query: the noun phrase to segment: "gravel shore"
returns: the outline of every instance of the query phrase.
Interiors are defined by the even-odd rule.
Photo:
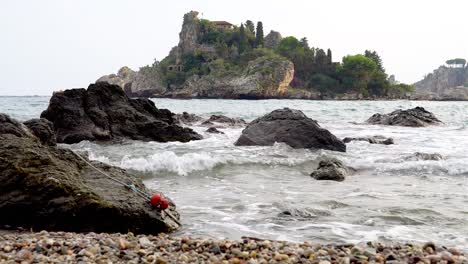
[[[331,244],[327,245],[263,240],[255,238],[245,238],[235,241],[229,240],[200,239],[185,237],[174,237],[162,234],[157,236],[146,235],[94,233],[83,234],[60,232],[49,232],[43,231],[36,233],[0,232],[0,263],[319,263],[323,264],[330,263],[428,263],[468,263],[468,259],[465,254],[454,248],[446,248],[432,243],[420,244],[406,244],[384,245],[377,243],[368,243],[363,245],[345,244]]]

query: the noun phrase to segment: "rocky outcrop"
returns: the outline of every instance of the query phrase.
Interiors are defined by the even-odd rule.
[[[192,125],[203,120],[203,118],[197,115],[188,113],[186,112],[181,113],[183,114],[174,114],[173,117],[179,124],[188,125]]]
[[[394,144],[394,142],[393,138],[388,138],[381,136],[373,136],[371,137],[347,137],[343,139],[344,144],[345,143],[348,143],[352,141],[363,141],[367,142],[371,144],[378,144],[389,145]]]
[[[29,129],[41,142],[41,143],[52,146],[55,146],[57,142],[55,133],[53,127],[53,125],[49,120],[42,118],[38,119],[32,119],[25,122],[24,123]]]
[[[211,115],[210,118],[201,123],[201,125],[207,126],[224,127],[228,126],[233,127],[245,126],[247,123],[244,119],[240,118],[232,118],[222,115]]]
[[[176,124],[169,110],[156,108],[153,102],[147,99],[129,99],[119,86],[102,82],[91,85],[87,89],[73,89],[55,93],[50,100],[49,107],[40,115],[53,123],[57,136],[57,143],[75,143],[85,140],[108,140],[122,138],[137,140],[165,142],[172,141],[186,142],[201,139],[201,136],[189,128],[183,128]]]
[[[264,146],[268,146],[272,145],[276,142],[282,142],[294,148],[323,149],[346,152],[346,145],[327,130],[320,127],[316,121],[309,118],[299,110],[285,108],[276,110],[251,122],[242,132],[242,134],[235,144],[238,146],[252,146],[257,145]]]
[[[349,174],[350,170],[339,160],[335,158],[327,158],[320,161],[316,171],[312,172],[310,176],[317,180],[325,180],[340,181],[344,181],[346,176]]]
[[[243,70],[239,72],[227,72],[215,71],[207,75],[203,76],[194,75],[186,81],[181,89],[166,93],[167,96],[172,97],[193,98],[191,97],[210,98],[250,99],[282,97],[286,93],[294,75],[294,66],[292,62],[282,57],[274,55],[275,56],[263,56],[249,62],[247,67]]]
[[[207,133],[218,134],[225,134],[225,133],[219,130],[215,127],[211,127],[206,130]]]
[[[443,123],[435,117],[435,115],[427,111],[421,107],[416,107],[416,108],[405,110],[398,110],[394,111],[389,114],[381,114],[377,113],[370,117],[366,122],[370,124],[378,125],[406,126],[413,127],[423,127],[433,125],[439,125]]]
[[[200,26],[198,16],[199,12],[195,11],[191,11],[183,16],[183,20],[182,29],[179,35],[179,43],[177,47],[178,61],[182,55],[189,53],[193,53],[199,46],[199,41]]]
[[[124,66],[119,70],[117,74],[112,74],[103,76],[95,82],[106,82],[120,86],[125,92],[128,96],[133,97],[150,97],[163,94],[166,90],[165,86],[162,83],[161,77],[158,72],[153,69],[149,68],[145,70],[135,71],[132,70],[128,67]]]
[[[424,79],[414,84],[416,90],[413,97],[416,99],[426,99],[449,100],[468,100],[468,67],[460,67],[452,68],[454,67],[441,66],[432,73],[426,75]]]
[[[81,232],[117,232],[152,233],[167,232],[172,230],[177,226],[171,219],[162,216],[160,211],[152,206],[147,199],[142,198],[133,191],[109,179],[98,172],[88,164],[89,160],[79,157],[70,150],[42,144],[43,137],[37,138],[23,125],[5,115],[0,114],[0,225],[29,228]],[[148,192],[140,179],[129,174],[124,170],[96,162],[92,162],[93,166],[126,184],[132,184],[143,192]],[[174,205],[171,201],[169,209],[175,217],[179,217]],[[39,120],[28,123],[40,127],[48,123]]]
[[[264,38],[264,47],[267,48],[272,49],[276,49],[279,45],[282,39],[282,35],[278,32],[271,30],[269,34]]]

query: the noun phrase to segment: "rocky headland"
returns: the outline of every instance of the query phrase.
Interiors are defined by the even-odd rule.
[[[407,98],[413,87],[395,82],[394,77],[386,74],[380,56],[374,51],[365,50],[364,54],[351,55],[344,58],[342,62],[333,62],[332,51],[309,46],[307,38],[284,37],[278,32],[273,30],[263,37],[263,24],[259,21],[256,29],[250,20],[238,26],[225,21],[211,21],[199,18],[197,10],[184,14],[178,45],[172,48],[167,57],[150,65],[142,67],[138,70],[133,70],[126,66],[122,67],[116,74],[111,74],[100,77],[96,82],[107,82],[120,86],[128,96],[135,97],[202,98],[247,99],[287,98],[294,99],[334,99],[338,100],[385,99]],[[359,69],[368,69],[364,72],[359,72]]]
[[[412,99],[441,100],[468,100],[468,65],[466,66],[466,61],[462,59],[448,60],[446,65],[440,66],[439,68],[428,74],[424,78],[424,79],[414,84],[415,92],[412,96]]]

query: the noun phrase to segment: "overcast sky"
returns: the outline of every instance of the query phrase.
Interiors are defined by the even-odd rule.
[[[236,25],[248,19],[263,22],[266,35],[272,28],[285,36],[307,37],[311,46],[332,49],[335,62],[348,54],[363,53],[365,49],[376,50],[381,56],[388,73],[395,74],[398,80],[410,83],[417,81],[450,58],[461,57],[468,59],[468,0],[297,0],[265,1],[237,0],[233,1],[205,0],[189,1],[127,0],[1,0],[0,5],[0,95],[50,95],[52,91],[77,87],[85,87],[103,75],[116,72],[120,67],[126,65],[134,69],[165,57],[173,46],[177,45],[183,14],[191,10],[197,10],[207,19],[228,21]]]

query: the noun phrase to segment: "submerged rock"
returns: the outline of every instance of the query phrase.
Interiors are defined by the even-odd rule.
[[[216,134],[224,134],[224,132],[220,131],[215,127],[211,127],[207,129],[206,132]]]
[[[174,114],[173,117],[179,124],[192,125],[203,120],[203,118],[197,115],[188,113],[186,112],[181,113],[183,114]]]
[[[206,120],[201,124],[211,126],[217,124],[221,126],[245,126],[247,123],[244,119],[240,118],[232,118],[222,115],[211,115],[209,119]]]
[[[405,110],[398,110],[394,111],[389,114],[381,114],[377,113],[370,117],[366,122],[370,124],[390,125],[395,126],[421,127],[432,125],[438,125],[443,123],[435,117],[435,115],[421,107],[416,107],[416,108]]]
[[[251,122],[242,132],[240,138],[236,141],[235,145],[240,146],[252,146],[257,145],[264,146],[268,146],[272,145],[276,142],[282,142],[294,148],[300,148],[323,149],[346,152],[346,145],[327,130],[320,127],[316,121],[309,118],[301,111],[287,108],[283,108],[272,112]]]
[[[437,161],[439,160],[443,160],[444,158],[441,154],[437,153],[427,153],[417,152],[413,154],[405,157],[404,156],[404,160],[409,161],[429,160]]]
[[[335,158],[327,158],[320,161],[316,171],[312,172],[310,176],[318,180],[327,180],[340,181],[344,181],[345,177],[348,175],[350,170],[339,160]]]
[[[348,143],[352,141],[365,141],[370,143],[371,144],[378,144],[389,145],[394,144],[394,142],[393,138],[388,138],[381,136],[373,136],[371,137],[359,137],[355,138],[347,137],[343,139],[344,144],[345,143]]]
[[[50,100],[49,107],[40,115],[52,122],[57,135],[57,143],[75,143],[85,140],[109,140],[119,138],[127,138],[137,140],[165,142],[172,141],[186,142],[203,138],[191,129],[178,126],[175,122],[170,111],[165,109],[157,109],[152,101],[145,99],[129,99],[119,86],[101,82],[89,86],[87,90],[83,89],[73,89],[55,93]]]
[[[39,230],[43,229],[82,232],[88,231],[99,232],[116,232],[155,233],[171,231],[175,227],[175,223],[163,218],[160,212],[152,207],[147,199],[141,197],[135,192],[115,182],[98,172],[82,159],[70,150],[49,146],[50,141],[45,140],[36,137],[21,124],[0,113],[0,225],[6,225],[18,227],[29,227]],[[148,192],[141,180],[131,175],[124,170],[97,162],[92,162],[93,166],[126,184],[131,184],[144,192]],[[169,210],[178,218],[174,203],[170,202]],[[41,120],[28,123],[41,124],[45,124]]]

